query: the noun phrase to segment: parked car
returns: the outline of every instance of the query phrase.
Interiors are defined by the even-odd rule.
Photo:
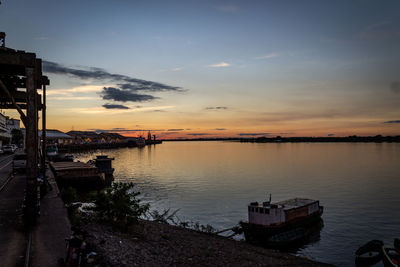
[[[14,153],[15,150],[14,146],[10,145],[4,145],[2,148],[2,149],[4,153]]]
[[[13,173],[22,172],[26,170],[26,166],[27,156],[24,152],[23,154],[18,154],[14,155],[13,161],[12,164],[13,169]]]

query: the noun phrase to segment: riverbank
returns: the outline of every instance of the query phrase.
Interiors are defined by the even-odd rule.
[[[332,266],[327,264],[321,263],[284,253],[266,249],[254,246],[242,241],[237,241],[212,234],[204,233],[152,221],[140,221],[140,223],[131,227],[127,233],[121,232],[112,227],[92,222],[84,225],[83,229],[87,231],[90,235],[87,240],[90,244],[96,248],[96,252],[99,254],[98,258],[107,266],[221,266]]]
[[[58,145],[58,149],[59,153],[72,153],[102,149],[109,149],[138,147],[137,143],[135,142],[116,142],[114,143],[95,143],[73,144],[60,144]],[[162,144],[162,140],[155,140],[150,141],[146,141],[146,145],[153,145]]]

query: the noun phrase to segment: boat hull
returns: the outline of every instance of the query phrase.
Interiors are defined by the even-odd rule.
[[[357,267],[366,266],[371,266],[377,263],[382,260],[382,252],[383,242],[379,240],[373,240],[358,248],[355,254],[355,264]]]
[[[398,267],[400,263],[400,252],[397,251],[397,249],[383,246],[382,249],[382,261],[385,267]]]
[[[277,235],[285,232],[292,231],[299,228],[309,228],[321,221],[321,216],[323,212],[323,207],[321,206],[318,212],[316,212],[306,217],[296,219],[292,221],[272,226],[267,226],[245,222],[240,222],[241,226],[242,226],[246,241],[250,243],[268,246],[270,245],[270,238]]]

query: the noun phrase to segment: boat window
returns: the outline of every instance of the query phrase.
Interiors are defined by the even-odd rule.
[[[269,209],[264,209],[264,213],[267,214],[269,214]]]
[[[248,211],[250,212],[251,211],[251,207],[248,207]]]

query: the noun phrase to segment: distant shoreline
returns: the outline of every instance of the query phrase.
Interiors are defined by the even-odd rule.
[[[364,137],[360,136],[336,137],[279,137],[281,136],[273,137],[268,137],[246,138],[207,138],[185,139],[166,139],[161,141],[167,142],[186,141],[236,141],[240,142],[261,143],[297,143],[304,142],[302,143],[317,142],[338,142],[361,143],[383,143],[381,142],[390,143],[400,143],[400,136],[384,136],[378,135],[376,136],[368,136]]]
[[[281,136],[266,138],[268,137],[248,138],[208,138],[186,139],[176,139],[158,140],[160,145],[163,142],[197,141],[226,141],[246,143],[340,143],[338,142],[345,143],[400,143],[400,136],[381,136],[360,137],[356,136],[342,137],[279,137]],[[111,149],[131,147],[137,147],[124,142],[125,143],[103,143],[81,144],[58,145],[59,152],[64,153],[74,153],[99,149]],[[156,145],[155,143],[148,145]]]

